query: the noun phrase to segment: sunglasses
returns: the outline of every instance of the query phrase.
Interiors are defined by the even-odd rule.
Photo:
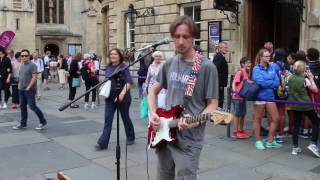
[[[21,55],[21,57],[29,57],[29,55]]]

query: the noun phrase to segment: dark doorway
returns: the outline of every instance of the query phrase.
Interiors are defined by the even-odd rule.
[[[45,44],[44,52],[50,51],[53,56],[57,57],[59,54],[59,47],[55,44],[47,44],[46,46]]]
[[[300,19],[295,8],[289,3],[282,3],[278,0],[248,0],[249,13],[248,26],[248,35],[249,39],[248,46],[248,55],[254,62],[255,55],[259,49],[263,47],[264,43],[268,41],[272,42],[274,44],[274,48],[283,48],[289,52],[297,51],[299,47],[300,23]]]

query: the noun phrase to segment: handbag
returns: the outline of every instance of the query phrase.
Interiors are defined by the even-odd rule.
[[[102,86],[101,86],[99,90],[100,90],[99,95],[105,97],[105,98],[109,98],[111,90],[111,80],[106,81]],[[121,65],[119,65],[115,68],[114,72],[118,71],[120,69]]]
[[[148,105],[147,98],[148,97],[144,96],[143,97],[140,104],[140,118],[143,119],[147,117],[148,117],[148,112],[149,110]]]
[[[80,78],[72,78],[72,87],[80,87],[81,82]]]
[[[260,88],[260,84],[259,86],[256,82],[249,82],[248,80],[244,80],[243,83],[243,85],[241,89],[240,88],[239,96],[240,96],[247,100],[251,101],[255,101],[259,92]]]
[[[106,81],[101,87],[100,90],[99,95],[105,97],[105,98],[109,98],[111,89],[111,80]]]

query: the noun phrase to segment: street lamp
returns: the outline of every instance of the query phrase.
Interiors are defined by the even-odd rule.
[[[235,24],[240,25],[239,22],[239,8],[240,2],[239,2],[235,0],[215,0],[214,3],[214,8],[219,10],[226,16],[228,21],[231,23],[237,23]],[[231,19],[229,16],[225,11],[227,11],[231,12]]]
[[[138,11],[135,9],[133,4],[129,4],[127,12],[125,14],[126,19],[128,23],[133,24],[136,22],[137,18],[148,17],[153,16],[155,15],[155,11],[153,7],[149,7],[145,9],[142,13]]]

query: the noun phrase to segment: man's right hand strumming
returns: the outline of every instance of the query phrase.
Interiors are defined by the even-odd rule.
[[[153,128],[156,129],[160,126],[161,123],[160,120],[159,116],[154,112],[150,112],[150,116],[149,121]]]

